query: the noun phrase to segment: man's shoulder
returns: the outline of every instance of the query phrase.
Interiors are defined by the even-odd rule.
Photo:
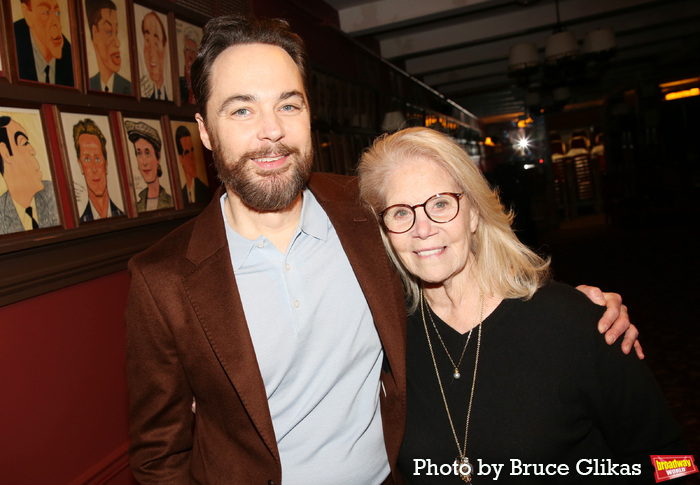
[[[140,267],[142,271],[146,268],[165,270],[172,268],[175,262],[184,259],[189,245],[195,224],[196,217],[184,223],[169,233],[150,247],[134,256],[128,264]]]
[[[226,246],[225,231],[220,227],[212,227],[218,223],[223,224],[220,210],[213,204],[218,204],[219,200],[214,200],[200,214],[179,226],[150,247],[134,256],[130,262],[130,265],[138,266],[143,272],[147,267],[151,270],[170,274],[181,271],[185,267],[190,268],[199,261],[214,252],[221,246]]]
[[[113,88],[115,93],[122,94],[132,94],[131,81],[122,76],[117,73],[114,73],[114,79]]]
[[[15,37],[26,33],[27,35],[29,32],[29,27],[25,19],[22,18],[14,22]]]
[[[320,202],[331,201],[341,202],[346,201],[359,202],[359,193],[357,177],[332,173],[314,172],[311,176],[308,186],[314,195]]]

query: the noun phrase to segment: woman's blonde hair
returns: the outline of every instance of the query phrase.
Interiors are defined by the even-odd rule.
[[[389,135],[380,136],[362,155],[358,168],[360,195],[380,223],[378,214],[386,207],[386,181],[393,172],[401,170],[403,161],[423,158],[436,162],[451,175],[464,192],[472,210],[480,216],[477,230],[471,238],[469,248],[475,259],[475,274],[481,290],[491,295],[499,295],[505,298],[517,298],[530,299],[539,287],[549,279],[549,259],[544,259],[520,242],[512,229],[513,213],[504,209],[496,192],[490,186],[464,149],[447,136],[429,128],[408,128]],[[415,311],[419,302],[421,280],[408,272],[391,246],[383,226],[381,233],[386,250],[397,268],[404,283],[410,313]]]

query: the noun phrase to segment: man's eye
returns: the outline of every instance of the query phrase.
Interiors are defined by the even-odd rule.
[[[236,110],[232,113],[236,116],[244,116],[250,113],[250,111],[246,108],[241,108]]]
[[[294,105],[285,105],[281,108],[282,110],[283,111],[292,112],[297,110],[300,109],[298,106]]]

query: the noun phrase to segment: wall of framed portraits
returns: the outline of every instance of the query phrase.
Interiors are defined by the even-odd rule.
[[[196,213],[210,200],[214,178],[208,152],[202,148],[194,118],[194,100],[188,86],[189,69],[196,53],[207,16],[165,0],[8,0],[1,0],[3,32],[0,49],[0,264],[11,270],[0,274],[0,306],[102,274],[124,269],[127,258]],[[93,247],[99,239],[102,258],[82,258],[81,245]]]
[[[48,483],[134,485],[128,465],[127,398],[124,370],[124,336],[123,313],[129,282],[126,265],[129,258],[200,212],[217,184],[209,153],[202,145],[193,118],[196,111],[188,85],[188,71],[207,19],[218,14],[243,12],[287,18],[306,41],[311,58],[312,76],[310,90],[316,170],[353,174],[360,152],[380,133],[387,112],[401,111],[406,122],[423,123],[432,111],[459,119],[453,108],[342,35],[333,27],[334,11],[320,0],[220,0],[216,2],[181,0],[31,0],[0,0],[0,160],[0,380],[5,393],[0,450],[0,482],[18,484]],[[331,18],[331,23],[320,22],[318,16]]]
[[[0,0],[0,295],[0,381],[11,400],[3,411],[3,442],[0,446],[0,475],[2,483],[134,484],[129,468],[124,355],[123,311],[129,280],[125,267],[129,258],[199,212],[210,199],[216,180],[208,153],[202,146],[194,119],[195,107],[188,85],[189,69],[201,39],[203,25],[211,15],[167,0]]]

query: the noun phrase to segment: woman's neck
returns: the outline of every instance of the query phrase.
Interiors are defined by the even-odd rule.
[[[475,271],[473,266],[462,278],[449,280],[438,285],[423,284],[423,293],[426,300],[435,314],[452,328],[463,334],[467,332],[476,326],[495,310],[503,298],[497,295],[484,294],[482,311],[481,291]]]

